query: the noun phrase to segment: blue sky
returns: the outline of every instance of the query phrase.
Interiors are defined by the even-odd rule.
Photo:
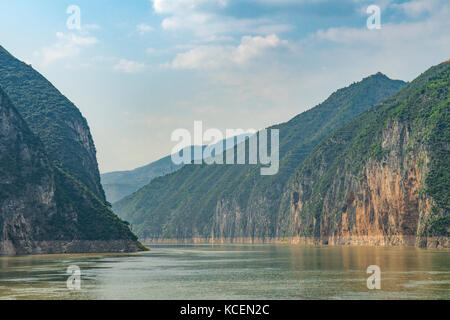
[[[101,172],[136,168],[169,154],[175,143],[170,141],[170,133],[177,128],[192,129],[194,120],[202,120],[206,128],[227,128],[260,129],[272,124],[283,122],[320,102],[337,89],[380,71],[395,79],[411,80],[429,67],[450,58],[450,0],[377,1],[353,0],[137,0],[132,1],[114,0],[16,0],[0,2],[0,44],[20,59],[30,63],[77,105],[88,120],[97,148]],[[370,30],[366,27],[367,7],[373,3],[381,8],[381,29]],[[66,23],[69,16],[66,12],[69,5],[77,5],[81,11],[81,30],[68,29]]]

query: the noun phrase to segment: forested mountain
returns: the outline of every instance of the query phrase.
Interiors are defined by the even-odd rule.
[[[76,141],[77,137],[81,139],[81,128],[70,130],[71,125],[85,125],[85,121],[76,109],[66,113],[69,107],[61,104],[65,100],[57,96],[49,86],[45,79],[30,70],[23,72],[24,67],[9,56],[3,51],[0,55],[0,84],[8,83],[9,92],[16,92],[16,99],[22,101],[21,109],[35,129],[34,133],[0,85],[0,255],[55,253],[136,251],[144,249],[130,230],[127,223],[118,218],[105,203],[102,189],[90,179],[98,174],[93,143],[90,150],[85,149],[81,141]],[[86,162],[73,171],[69,171],[74,163],[63,161],[71,157]],[[87,126],[83,128],[85,141],[92,143]],[[48,124],[47,129],[38,125],[38,120]],[[25,105],[26,101],[33,102],[28,110]],[[90,152],[94,152],[93,158],[84,158]],[[78,179],[84,178],[92,189]],[[89,172],[88,168],[95,165],[94,172]],[[81,172],[86,172],[82,177],[75,175]],[[41,133],[47,145],[40,140]],[[53,150],[59,154],[48,155]],[[67,146],[63,147],[67,137]],[[69,136],[58,136],[65,133]],[[81,151],[81,156],[75,153]],[[28,90],[24,83],[28,84]]]
[[[101,180],[108,202],[114,203],[131,194],[148,184],[154,179],[174,172],[182,168],[185,164],[174,164],[172,160],[172,156],[167,156],[161,159],[144,166],[128,171],[118,171],[101,174]],[[198,150],[204,150],[206,146],[191,146],[177,152],[181,156],[190,147],[191,161],[197,159],[193,156],[196,155]],[[231,137],[233,138],[226,139],[215,144],[211,147],[222,145],[222,150],[226,150],[228,145],[233,146],[237,143],[237,137]]]
[[[109,202],[113,203],[135,192],[150,182],[155,178],[174,172],[181,168],[184,165],[175,165],[172,161],[171,157],[167,156],[157,161],[130,171],[120,171],[101,174],[101,179],[103,187],[105,191],[106,197]]]
[[[20,61],[7,52],[4,48],[0,46],[0,86],[5,92],[35,135],[42,141],[49,157],[55,164],[75,177],[93,192],[100,200],[105,201],[105,196],[100,181],[95,148],[87,122],[75,105],[63,95],[46,79],[30,66]]]
[[[398,93],[347,124],[323,141],[294,174],[283,196],[283,203],[279,210],[276,233],[278,237],[285,234],[301,239],[311,239],[315,242],[341,244],[390,244],[436,247],[449,247],[450,221],[450,62],[448,61],[430,69]]]
[[[280,168],[278,174],[271,176],[260,176],[260,165],[188,165],[170,175],[156,179],[138,191],[115,204],[114,209],[121,217],[132,222],[137,233],[141,238],[154,240],[167,239],[188,240],[203,239],[223,241],[229,239],[233,241],[276,237],[278,216],[282,195],[291,176],[320,141],[330,133],[399,90],[406,83],[389,79],[384,75],[379,73],[351,85],[332,94],[326,101],[285,123],[272,127],[280,131]]]

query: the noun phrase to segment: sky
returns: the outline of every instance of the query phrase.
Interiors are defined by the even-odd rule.
[[[375,0],[137,0],[130,1],[115,0],[0,0],[0,44],[19,59],[29,63],[46,77],[79,108],[88,121],[96,146],[100,172],[134,169],[169,155],[176,142],[170,141],[171,133],[180,127],[193,131],[194,121],[202,121],[204,128],[233,129],[260,129],[286,121],[321,102],[336,90],[379,71],[394,79],[410,81],[430,67],[450,58],[450,0],[413,0],[409,1]],[[380,7],[381,28],[369,29],[366,22],[373,13],[366,10],[371,4]],[[79,7],[79,29],[72,12],[67,10],[71,6]]]

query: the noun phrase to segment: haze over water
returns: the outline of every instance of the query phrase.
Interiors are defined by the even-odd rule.
[[[224,299],[450,299],[450,251],[410,248],[362,247],[346,247],[332,246],[314,247],[283,245],[152,245],[150,252],[135,254],[29,256],[25,257],[0,257],[0,299]],[[69,276],[66,272],[69,265],[79,265],[82,275],[81,291],[69,291],[65,283]],[[378,265],[381,269],[381,290],[368,290],[366,283],[368,276],[366,270],[369,265]]]

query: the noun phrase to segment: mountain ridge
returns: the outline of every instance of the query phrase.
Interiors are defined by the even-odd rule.
[[[31,96],[21,97],[22,101],[35,99],[33,95],[41,89],[46,90],[47,86],[27,90],[25,85],[21,83],[18,90],[14,88],[14,70],[15,63],[5,72],[4,52],[0,52],[0,125],[0,255],[48,254],[53,253],[127,252],[145,250],[131,231],[127,223],[116,216],[110,209],[98,189],[91,189],[69,170],[72,166],[64,165],[48,154],[50,148],[43,143],[39,136],[40,130],[33,131],[2,87],[1,83],[8,82],[10,92],[22,92]],[[35,105],[31,108],[35,117],[50,121],[55,120],[43,110],[36,110]],[[53,136],[57,137],[59,131],[53,132],[53,126],[49,126],[43,137]],[[18,78],[24,77],[22,65],[19,63]],[[81,114],[77,111],[75,122],[80,121]],[[76,154],[70,153],[62,156],[70,156],[76,158]],[[43,95],[49,97],[48,103],[52,105],[51,96]],[[74,150],[61,149],[61,153]],[[34,70],[30,77],[36,77]],[[48,82],[38,80],[40,84]],[[70,122],[70,116],[66,120]]]
[[[182,168],[185,164],[174,164],[172,160],[172,154],[156,161],[132,170],[110,172],[101,174],[101,181],[105,191],[108,202],[114,203],[135,192],[152,181],[154,179],[174,172]],[[215,143],[212,147],[222,145],[222,150],[226,150],[228,145],[236,145],[239,135]],[[190,148],[191,150],[191,161],[195,160],[196,151],[202,149],[202,154],[206,146],[190,146],[179,151],[178,154],[180,156]]]
[[[450,67],[448,63],[443,63],[429,69],[392,97],[351,121],[324,140],[295,173],[283,195],[283,203],[279,210],[278,235],[286,233],[300,239],[312,239],[313,243],[339,244],[413,245],[423,247],[449,247],[450,225],[450,152],[448,144],[450,140],[450,106],[449,91]]]
[[[375,74],[345,88],[337,90],[324,102],[284,123],[269,128],[280,129],[280,171],[276,176],[261,178],[258,165],[235,166],[219,165],[187,165],[176,172],[155,180],[132,195],[114,204],[113,208],[121,217],[133,223],[140,238],[153,240],[166,239],[183,239],[206,238],[212,239],[233,238],[260,238],[269,237],[274,231],[272,221],[275,210],[280,200],[276,196],[281,193],[290,175],[300,164],[319,141],[329,133],[350,119],[366,110],[372,105],[383,100],[406,84],[402,81],[392,80],[381,74]],[[217,224],[220,216],[235,217],[240,217]]]
[[[100,182],[100,177],[96,155],[96,149],[86,120],[76,106],[70,101],[44,77],[30,66],[11,55],[7,50],[0,46],[0,85],[14,105],[29,127],[42,141],[50,158],[55,164],[69,172],[84,184],[104,202],[106,201],[103,189]]]

